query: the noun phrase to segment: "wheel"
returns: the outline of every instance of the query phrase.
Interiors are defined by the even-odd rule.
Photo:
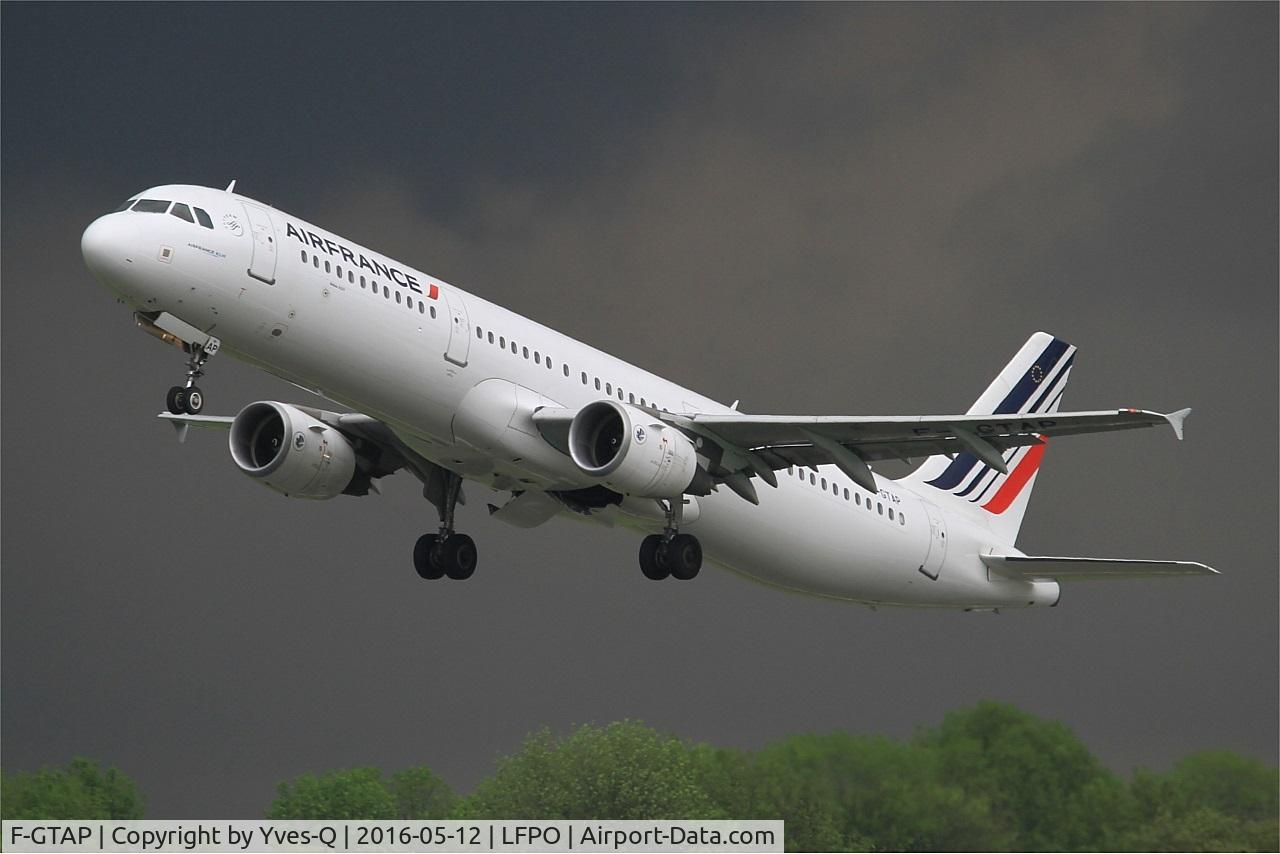
[[[680,534],[673,539],[667,549],[668,564],[672,577],[681,580],[690,580],[696,576],[700,570],[702,562],[702,550],[699,541],[694,535]]]
[[[475,571],[478,560],[478,555],[476,547],[472,538],[464,534],[455,533],[445,540],[441,549],[445,572],[449,578],[456,580],[464,580],[470,577]]]
[[[413,555],[414,568],[419,576],[424,579],[433,580],[441,578],[444,574],[443,566],[433,558],[439,550],[437,546],[438,538],[437,534],[423,534],[415,544]]]
[[[665,561],[659,561],[658,555],[659,551],[665,552],[662,535],[649,535],[641,542],[639,557],[640,567],[645,577],[651,580],[659,581],[668,577],[670,573]]]
[[[186,411],[185,405],[186,401],[186,389],[181,386],[173,386],[168,392],[166,396],[166,408],[170,414],[184,414]]]
[[[203,395],[201,390],[196,385],[185,389],[185,399],[184,408],[186,413],[192,415],[197,415],[203,410]]]

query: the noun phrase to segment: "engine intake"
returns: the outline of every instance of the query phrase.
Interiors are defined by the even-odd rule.
[[[575,415],[570,425],[568,440],[571,459],[584,474],[600,479],[604,485],[622,494],[652,498],[672,498],[684,494],[698,473],[696,450],[692,441],[678,430],[635,407],[602,399],[586,405]]]
[[[260,401],[248,405],[233,419],[229,441],[231,456],[241,471],[269,488],[291,497],[322,500],[335,497],[348,489],[356,475],[356,453],[350,442],[338,431],[291,405],[272,401]]]

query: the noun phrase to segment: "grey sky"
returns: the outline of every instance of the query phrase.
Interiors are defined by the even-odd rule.
[[[141,782],[155,818],[260,815],[281,778],[355,764],[428,764],[466,791],[532,728],[635,716],[690,738],[750,747],[790,732],[839,728],[903,736],[957,706],[992,696],[1068,723],[1115,769],[1164,764],[1194,749],[1222,745],[1275,762],[1277,749],[1277,9],[1276,5],[716,6],[98,6],[5,4],[2,8],[3,274],[3,767],[25,769],[83,754],[117,764]],[[879,610],[780,594],[710,569],[691,585],[649,584],[638,573],[633,536],[564,521],[524,533],[486,519],[479,488],[459,524],[480,543],[481,568],[467,584],[421,583],[409,567],[412,542],[435,518],[404,474],[384,482],[384,496],[309,504],[280,498],[236,473],[220,437],[195,436],[183,447],[152,417],[181,371],[180,355],[131,329],[129,314],[90,279],[78,252],[83,226],[143,186],[181,181],[221,186],[235,176],[239,189],[708,394],[758,412],[867,414],[962,411],[1032,330],[1050,330],[1080,347],[1067,407],[1195,408],[1182,445],[1162,431],[1062,440],[1049,453],[1018,545],[1032,552],[1199,559],[1224,570],[1221,579],[1071,586],[1056,610],[996,616]],[[301,391],[220,358],[204,383],[211,411],[232,412],[252,399],[306,400]]]

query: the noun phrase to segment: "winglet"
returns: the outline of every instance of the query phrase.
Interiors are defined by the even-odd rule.
[[[1164,416],[1173,429],[1178,440],[1181,441],[1184,437],[1184,429],[1183,425],[1186,418],[1191,412],[1191,408],[1185,408],[1168,414]]]
[[[236,179],[232,179],[224,192],[230,193],[233,192],[236,184]]]

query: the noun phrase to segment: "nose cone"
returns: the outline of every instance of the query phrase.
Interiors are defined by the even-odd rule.
[[[114,221],[118,215],[109,215],[98,218],[87,227],[82,236],[81,243],[82,254],[89,270],[100,280],[105,280],[113,268],[122,261],[124,248],[121,244],[121,229]]]

